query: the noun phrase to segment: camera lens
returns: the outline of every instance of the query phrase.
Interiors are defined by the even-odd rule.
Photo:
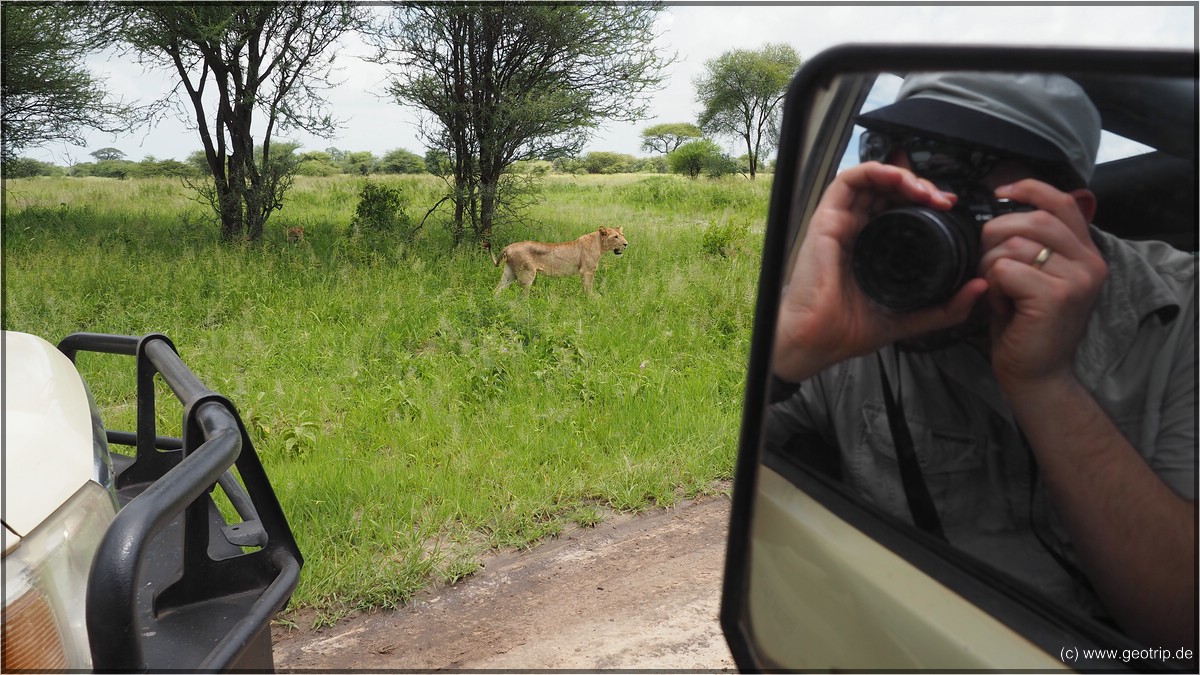
[[[870,221],[858,235],[853,252],[853,270],[860,287],[866,295],[883,306],[899,311],[909,311],[945,302],[975,273],[978,245],[978,224],[964,224],[954,213],[919,207],[901,207],[883,213]]]

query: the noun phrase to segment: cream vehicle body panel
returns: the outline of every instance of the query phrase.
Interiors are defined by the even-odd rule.
[[[820,670],[1061,670],[1065,665],[842,520],[766,466],[760,468],[751,551],[750,614],[762,660],[780,667]]]
[[[6,407],[3,428],[5,525],[20,535],[27,534],[69,499],[94,473],[94,457],[89,398],[83,383],[72,363],[51,344],[36,336],[4,331],[4,380]]]

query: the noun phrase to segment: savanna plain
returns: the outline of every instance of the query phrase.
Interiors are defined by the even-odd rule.
[[[326,626],[354,611],[398,607],[430,585],[455,583],[475,573],[487,553],[532,546],[573,526],[593,527],[613,512],[642,511],[725,490],[733,471],[770,178],[689,179],[672,175],[550,175],[520,218],[496,227],[496,246],[525,239],[563,242],[600,227],[622,227],[630,245],[623,256],[602,256],[594,296],[584,296],[578,278],[538,278],[527,298],[514,287],[494,295],[500,272],[478,245],[451,246],[444,207],[416,226],[446,190],[435,176],[371,177],[404,193],[411,225],[394,231],[352,234],[350,224],[364,179],[348,176],[298,179],[259,243],[221,244],[214,216],[178,179],[35,178],[4,182],[4,328],[38,334],[53,342],[75,331],[127,334],[165,333],[201,380],[236,403],[306,560],[290,609]],[[87,354],[79,362],[109,428],[133,429],[136,397],[132,359]],[[181,411],[160,402],[159,434],[180,435]],[[303,241],[287,241],[285,231],[303,226]]]

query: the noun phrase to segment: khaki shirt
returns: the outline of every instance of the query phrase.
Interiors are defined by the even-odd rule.
[[[893,391],[899,391],[919,462],[949,543],[1027,583],[1064,606],[1095,616],[1106,615],[1089,589],[1079,587],[1039,541],[1035,531],[1067,559],[1077,564],[1067,533],[1030,466],[1032,459],[987,360],[972,347],[961,345],[925,354],[883,352],[883,359]],[[1074,360],[1077,377],[1157,475],[1180,496],[1194,501],[1196,478],[1197,350],[1196,257],[1157,242],[1127,242],[1093,229],[1093,237],[1109,265],[1109,275]],[[768,413],[767,442],[780,449],[799,431],[815,432],[840,449],[842,474],[846,484],[870,503],[911,522],[883,400],[878,359],[873,355],[844,362],[802,383],[795,396],[774,405]]]

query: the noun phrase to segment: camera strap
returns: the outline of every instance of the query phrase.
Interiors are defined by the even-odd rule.
[[[881,353],[877,352],[877,356],[886,411],[903,487],[914,524],[919,528],[944,540],[945,538],[937,511],[921,470],[910,431],[904,417],[901,392],[894,396],[884,365]],[[899,376],[900,359],[897,359],[897,376]]]
[[[915,446],[903,412],[902,391],[893,394],[881,353],[877,352],[877,356],[885,406],[901,477],[902,484],[914,524],[919,528],[945,540],[945,536],[933,500],[923,476],[915,450]],[[1021,440],[1028,454],[1030,489],[1030,528],[1039,543],[1076,584],[1094,593],[1093,588],[1087,576],[1062,553],[1049,543],[1036,526],[1033,514],[1038,471],[1035,457],[1025,435],[1021,432]],[[901,360],[896,358],[896,371],[899,378]]]

